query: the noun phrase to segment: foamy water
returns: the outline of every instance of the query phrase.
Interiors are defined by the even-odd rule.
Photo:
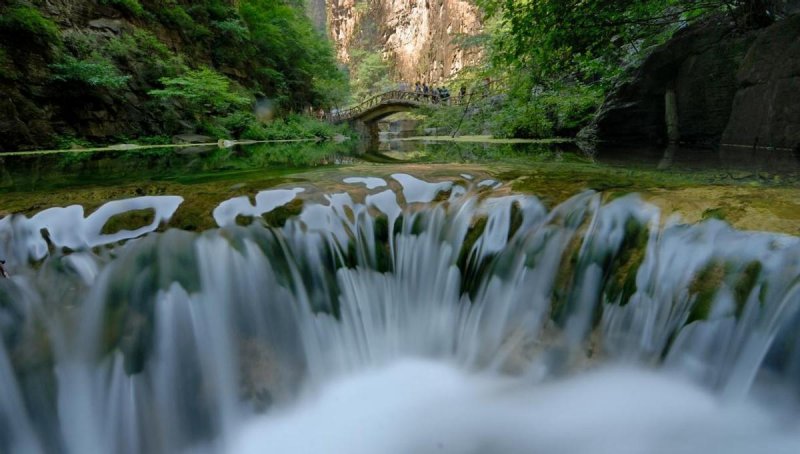
[[[36,215],[0,218],[0,256],[6,257],[11,279],[0,279],[0,452],[152,454],[167,453],[594,453],[798,453],[800,373],[800,238],[769,233],[737,231],[719,220],[691,226],[663,222],[658,209],[631,195],[605,203],[601,194],[586,191],[549,210],[536,197],[495,192],[495,181],[426,181],[399,172],[388,177],[347,179],[358,190],[323,194],[306,188],[272,189],[222,202],[211,214],[221,227],[201,233],[157,229],[181,206],[182,198],[165,196],[112,201],[85,217],[82,207],[51,208]],[[113,234],[103,233],[110,217],[141,209],[153,210],[155,221]],[[261,216],[289,203],[301,212],[275,227]]]
[[[777,415],[769,414],[752,402],[724,403],[707,391],[677,376],[629,367],[607,367],[566,379],[536,384],[524,379],[466,372],[450,364],[408,359],[345,377],[306,395],[295,405],[249,422],[228,445],[227,452],[232,454],[291,453],[361,454],[448,453],[668,454],[683,453],[777,453],[795,454],[800,451],[800,427],[796,419],[782,420]]]

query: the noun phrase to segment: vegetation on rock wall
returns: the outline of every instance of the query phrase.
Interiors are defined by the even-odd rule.
[[[452,128],[463,119],[462,132],[489,133],[499,137],[533,137],[571,136],[588,124],[607,91],[625,77],[626,70],[636,66],[656,47],[690,24],[715,16],[726,16],[741,28],[760,27],[780,16],[780,1],[760,0],[626,0],[611,2],[600,0],[478,0],[486,15],[484,35],[473,37],[467,45],[479,45],[485,48],[487,57],[483,66],[464,73],[457,83],[475,87],[485,78],[503,81],[507,93],[506,97],[497,97],[484,107],[479,102],[464,114],[434,115],[425,126]]]
[[[349,70],[351,93],[351,102],[357,103],[363,101],[373,95],[392,88],[395,84],[393,84],[390,76],[391,70],[390,65],[386,62],[378,51],[370,51],[357,48],[352,48],[350,55],[351,60],[349,65],[350,71]]]
[[[194,132],[212,132],[227,139],[248,131],[271,129],[262,123],[276,117],[339,105],[347,94],[347,77],[337,66],[328,40],[313,28],[300,0],[84,0],[73,2],[47,2],[36,0],[13,0],[0,7],[0,88],[9,98],[0,101],[0,150],[50,147],[56,145],[60,137],[71,137],[100,143],[139,137]],[[255,116],[254,106],[270,105],[271,115]],[[228,117],[239,114],[235,123]]]

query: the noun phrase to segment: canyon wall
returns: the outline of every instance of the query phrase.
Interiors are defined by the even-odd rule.
[[[458,39],[482,33],[481,13],[476,6],[465,0],[327,0],[327,10],[329,33],[336,47],[337,56],[342,63],[349,63],[351,49],[369,47],[380,52],[393,69],[395,80],[412,83],[418,80],[430,83],[437,83],[450,77],[463,68],[477,63],[482,55],[479,48],[463,48],[457,44]]]

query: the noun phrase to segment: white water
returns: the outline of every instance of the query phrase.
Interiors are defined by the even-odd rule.
[[[232,225],[237,216],[259,216],[306,193],[301,188],[261,192],[253,205],[246,197],[223,202],[213,214],[223,228],[198,235],[174,230],[116,244],[158,227],[151,225],[116,236],[99,234],[102,224],[76,230],[83,242],[64,241],[60,233],[84,224],[55,216],[0,219],[0,256],[8,257],[11,280],[0,279],[0,434],[0,452],[310,452],[408,452],[799,452],[796,418],[800,393],[800,241],[795,237],[734,230],[719,221],[696,226],[669,224],[662,229],[659,211],[631,196],[603,205],[598,194],[583,193],[548,212],[533,196],[496,196],[488,185],[464,187],[450,181],[426,182],[406,174],[394,174],[399,193],[377,185],[365,195],[327,194],[319,201],[306,201],[301,214],[278,229]],[[642,263],[624,272],[635,274],[636,290],[624,299],[611,288],[633,224],[645,227]],[[698,296],[689,291],[711,262],[723,264],[709,313],[689,324]],[[145,201],[160,216],[174,212],[181,200],[155,197]],[[744,271],[755,262],[759,267],[750,287],[736,297]],[[103,213],[144,207],[142,200],[111,202]]]
[[[335,381],[320,391],[306,396],[295,406],[249,422],[228,446],[227,452],[240,454],[325,452],[329,454],[524,453],[594,454],[755,453],[792,454],[800,452],[800,426],[796,419],[782,421],[750,403],[725,404],[705,390],[678,377],[627,367],[605,368],[560,381],[535,385],[525,381],[489,375],[469,374],[447,363],[413,360],[401,360],[385,368],[372,369]]]

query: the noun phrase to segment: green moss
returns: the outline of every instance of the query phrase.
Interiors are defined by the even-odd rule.
[[[522,225],[524,219],[522,211],[519,203],[515,201],[511,204],[510,211],[510,223],[508,235],[508,240],[510,240],[516,233]]]
[[[416,213],[410,216],[413,222],[410,233],[413,235],[419,235],[425,232],[426,225],[426,221],[425,217],[423,213]]]
[[[631,217],[625,223],[625,236],[618,252],[613,258],[607,268],[608,277],[606,283],[605,290],[607,299],[611,301],[619,301],[621,305],[627,304],[630,298],[637,291],[636,278],[638,270],[644,260],[649,236],[649,230],[637,220]]]
[[[488,221],[488,216],[481,216],[473,220],[465,236],[458,256],[457,263],[462,275],[461,284],[461,292],[466,293],[474,297],[477,291],[481,276],[491,261],[491,257],[484,257],[479,263],[473,252],[474,247],[485,231]]]
[[[688,322],[707,319],[710,314],[714,298],[723,282],[728,282],[732,288],[735,307],[734,314],[737,318],[741,315],[750,295],[757,285],[763,266],[759,260],[749,262],[741,268],[737,268],[737,264],[713,261],[704,267],[697,275],[689,287],[689,293],[695,297],[695,302],[689,317]],[[763,301],[763,293],[759,293],[759,299]]]
[[[115,215],[108,219],[101,231],[102,234],[112,234],[124,230],[135,230],[141,227],[149,225],[155,220],[155,210],[151,209],[133,210]]]
[[[375,269],[379,272],[391,272],[393,265],[391,254],[390,241],[392,241],[389,236],[389,226],[388,217],[384,213],[374,217],[373,225],[376,250],[376,256]]]
[[[283,227],[288,219],[299,216],[302,212],[304,204],[301,199],[295,199],[287,204],[276,208],[262,216],[267,225],[275,227]]]
[[[695,301],[690,313],[687,323],[699,320],[707,320],[710,314],[714,298],[720,287],[723,282],[726,272],[724,263],[717,261],[711,261],[699,271],[689,286],[689,294],[695,297]]]
[[[705,210],[702,214],[702,220],[712,219],[725,220],[727,215],[727,209],[720,207],[715,208],[710,208]]]
[[[756,285],[761,274],[763,266],[759,260],[750,262],[734,277],[735,281],[733,289],[736,306],[736,316],[739,317],[743,311],[749,297]],[[759,295],[760,299],[763,301],[762,295]]]
[[[569,307],[575,278],[575,274],[577,270],[580,251],[583,243],[583,238],[581,234],[575,234],[572,238],[563,252],[561,260],[554,281],[553,293],[551,303],[551,318],[557,322],[563,322],[564,317],[569,313]]]

